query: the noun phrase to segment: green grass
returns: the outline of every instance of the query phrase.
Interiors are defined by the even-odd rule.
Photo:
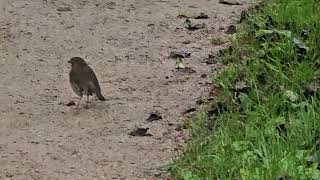
[[[262,9],[248,16],[240,26],[240,30],[232,38],[232,47],[221,56],[221,62],[227,64],[227,68],[213,78],[219,89],[218,95],[212,98],[215,99],[200,107],[196,115],[190,120],[189,125],[192,137],[188,145],[178,156],[171,165],[169,169],[173,178],[189,180],[206,179],[264,179],[268,180],[280,178],[303,179],[320,179],[320,173],[317,162],[311,165],[307,165],[308,157],[320,151],[316,146],[320,133],[320,98],[318,90],[320,78],[320,0],[271,0]]]

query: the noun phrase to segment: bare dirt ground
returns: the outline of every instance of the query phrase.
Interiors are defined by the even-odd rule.
[[[34,179],[153,179],[162,178],[159,167],[167,164],[174,155],[174,149],[183,139],[183,133],[177,128],[182,122],[182,112],[191,107],[195,107],[195,101],[198,97],[205,96],[210,88],[207,77],[218,68],[217,64],[208,65],[204,62],[208,54],[216,52],[227,45],[213,46],[208,40],[209,35],[222,36],[229,25],[237,21],[242,10],[252,5],[247,1],[240,5],[224,5],[215,0],[71,0],[0,0],[0,158],[0,179],[13,179],[17,180]],[[74,56],[82,56],[97,74],[106,102],[92,100],[89,109],[82,108],[78,111],[72,106],[65,106],[69,101],[78,99],[69,86],[68,74],[69,70],[67,61]],[[192,32],[183,27],[184,19],[177,18],[178,14],[183,12],[192,13],[204,12],[210,19],[191,19],[196,23],[205,23],[207,27]],[[169,52],[183,50],[191,53],[190,58],[184,58],[185,65],[195,71],[181,72],[175,69],[175,60],[168,58]],[[150,136],[130,136],[129,133],[137,127],[149,128]],[[158,112],[163,118],[157,121],[149,122],[145,121],[152,112]]]

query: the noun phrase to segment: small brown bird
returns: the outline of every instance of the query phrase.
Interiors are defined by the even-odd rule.
[[[76,107],[78,109],[80,103],[83,96],[83,95],[87,95],[87,103],[86,107],[88,108],[89,100],[89,95],[97,94],[96,95],[100,101],[105,101],[105,99],[101,93],[101,89],[100,88],[99,83],[94,72],[88,65],[81,57],[72,57],[68,62],[69,64],[70,62],[72,66],[69,75],[71,86],[74,92],[79,96],[80,96],[80,99]]]

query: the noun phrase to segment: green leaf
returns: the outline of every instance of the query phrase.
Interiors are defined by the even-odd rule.
[[[247,150],[249,145],[249,142],[247,141],[236,141],[232,143],[232,147],[235,151],[240,152],[244,150]]]
[[[261,37],[266,35],[271,34],[275,31],[271,30],[269,30],[261,29],[257,31],[256,34],[257,37]]]
[[[283,30],[274,30],[275,32],[288,38],[291,38],[292,36],[292,32],[291,31]]]
[[[183,62],[181,58],[177,58],[176,61],[176,69],[184,69],[185,68],[185,64],[184,66]]]
[[[191,171],[188,171],[183,174],[183,179],[186,180],[196,180],[196,179],[193,175]]]
[[[285,37],[290,38],[291,38],[292,34],[292,32],[291,31],[283,30],[271,30],[261,29],[257,31],[256,34],[257,37],[260,37],[273,34],[274,33],[285,36]]]

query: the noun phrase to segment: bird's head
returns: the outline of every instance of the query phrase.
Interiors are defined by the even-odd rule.
[[[73,57],[67,62],[69,63],[73,66],[76,65],[85,66],[88,64],[80,57]]]

